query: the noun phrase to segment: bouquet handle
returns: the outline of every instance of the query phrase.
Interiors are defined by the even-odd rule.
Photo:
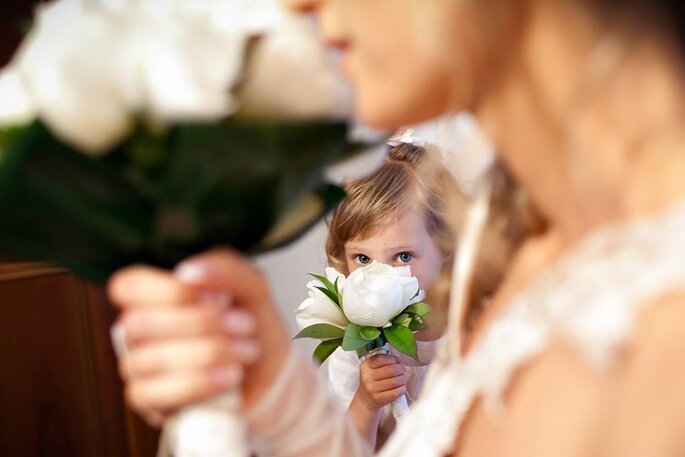
[[[206,401],[184,408],[174,417],[169,425],[169,445],[175,457],[223,457],[227,456],[248,457],[250,453],[247,436],[247,430],[245,422],[238,412],[241,398],[237,389]]]
[[[391,407],[392,415],[398,423],[402,418],[408,414],[409,408],[407,398],[405,393],[399,397],[391,402]],[[361,357],[362,362],[372,356],[380,354],[389,354],[389,348],[387,344],[382,347],[371,350],[368,354]]]

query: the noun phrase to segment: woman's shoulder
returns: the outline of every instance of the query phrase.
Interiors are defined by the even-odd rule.
[[[680,456],[685,448],[685,435],[681,432],[685,413],[685,291],[650,301],[636,318],[631,337],[617,352],[611,364],[601,371],[586,363],[577,351],[565,344],[552,344],[533,365],[528,377],[528,386],[535,386],[537,377],[540,382],[530,393],[554,384],[559,391],[549,399],[565,396],[569,402],[567,410],[579,412],[577,416],[569,413],[569,417],[583,418],[595,430],[603,430],[596,440],[586,436],[597,447],[595,455],[628,457],[649,455]],[[564,395],[564,385],[571,386]],[[580,424],[577,429],[580,434],[584,428]]]
[[[613,406],[612,425],[613,432],[609,438],[612,455],[632,456],[645,455],[657,455],[670,456],[681,455],[685,447],[685,435],[681,432],[685,414],[685,291],[656,299],[645,309],[637,323],[631,344],[626,348],[624,367],[615,387],[619,393]]]

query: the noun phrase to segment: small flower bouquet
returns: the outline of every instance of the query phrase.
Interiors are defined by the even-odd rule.
[[[340,189],[325,182],[321,169],[359,150],[347,137],[351,97],[307,19],[290,16],[273,0],[54,0],[39,5],[32,28],[9,65],[0,72],[0,253],[4,256],[57,263],[101,284],[118,268],[140,262],[169,268],[188,256],[221,243],[251,254],[279,247],[305,231],[345,195]]]
[[[410,267],[394,267],[375,262],[356,270],[346,277],[332,268],[326,268],[326,276],[312,275],[315,279],[307,284],[309,296],[296,310],[296,321],[301,330],[294,338],[314,338],[322,341],[314,351],[313,358],[320,365],[339,347],[346,351],[356,351],[360,358],[380,353],[387,353],[390,345],[400,352],[418,360],[417,347],[414,332],[425,328],[430,307],[423,301],[425,294],[419,287],[417,279],[411,275]],[[393,414],[397,419],[407,411],[405,396],[393,402]]]

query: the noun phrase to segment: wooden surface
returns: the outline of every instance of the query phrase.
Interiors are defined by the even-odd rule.
[[[114,313],[101,291],[83,282],[61,269],[46,265],[3,261],[0,252],[0,457],[65,456],[146,457],[155,455],[158,434],[125,409],[122,399],[122,389],[109,339],[109,328],[114,319]],[[0,68],[9,61],[30,23],[33,10],[40,0],[0,0]]]
[[[144,457],[156,455],[157,433],[146,426],[125,408],[122,398],[122,388],[116,369],[116,362],[109,339],[109,328],[116,315],[100,290],[57,268],[36,264],[16,264],[0,263],[0,457],[59,456],[89,456]]]

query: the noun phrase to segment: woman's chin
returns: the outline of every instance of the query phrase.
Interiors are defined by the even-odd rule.
[[[430,111],[418,109],[410,109],[397,103],[392,106],[370,100],[366,103],[359,97],[360,102],[358,108],[358,116],[364,123],[378,130],[393,130],[410,125],[417,124],[435,118],[442,114],[441,110],[436,110]]]

